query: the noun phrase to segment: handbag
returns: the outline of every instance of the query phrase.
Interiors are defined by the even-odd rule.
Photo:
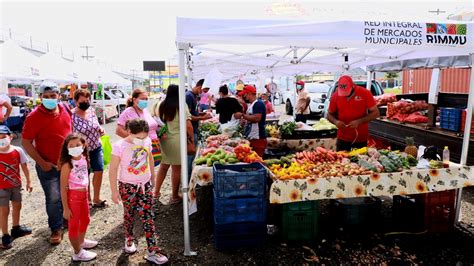
[[[196,153],[196,147],[194,143],[194,132],[193,127],[189,119],[186,121],[187,139],[187,154],[190,155],[195,155]]]

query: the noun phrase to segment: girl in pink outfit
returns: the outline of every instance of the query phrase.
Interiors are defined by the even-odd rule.
[[[68,220],[68,233],[71,244],[74,250],[73,261],[89,261],[96,258],[97,254],[86,250],[96,247],[99,242],[85,239],[85,235],[90,221],[89,205],[88,198],[89,175],[88,170],[88,155],[86,149],[86,140],[80,135],[75,133],[67,136],[63,144],[60,157],[61,173],[60,181],[61,191],[61,196],[63,207],[63,217]]]
[[[124,249],[126,253],[135,253],[137,249],[134,242],[133,232],[134,216],[137,211],[142,223],[148,248],[145,259],[156,264],[162,264],[168,261],[167,257],[161,254],[157,245],[155,237],[155,227],[153,217],[153,187],[150,181],[154,179],[154,160],[152,152],[152,143],[149,137],[149,125],[145,120],[139,119],[133,119],[126,122],[125,129],[127,132],[127,137],[113,144],[112,151],[112,156],[110,164],[110,180],[112,196],[112,201],[117,204],[122,200],[124,210],[125,245]]]

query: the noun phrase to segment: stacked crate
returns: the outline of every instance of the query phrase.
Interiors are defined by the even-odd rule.
[[[444,129],[456,132],[459,132],[460,130],[462,113],[462,109],[452,108],[441,108],[440,117],[440,127]]]
[[[448,191],[443,191],[403,196],[398,196],[394,197],[393,215],[395,221],[399,221],[399,229],[409,231],[422,231],[426,230],[430,233],[446,233],[452,231],[455,223],[456,207],[456,190],[446,190]]]
[[[267,229],[266,223],[267,217],[267,209],[266,186],[267,172],[264,166],[259,163],[253,163],[251,164],[225,165],[215,164],[213,169],[214,185],[214,240],[216,249],[233,249],[247,247],[259,247],[264,245]]]
[[[282,219],[282,231],[281,235],[284,241],[309,241],[313,240],[317,237],[319,229],[318,223],[319,221],[319,201],[303,201],[299,202],[283,204]]]
[[[461,117],[461,122],[460,131],[462,131],[463,133],[464,129],[466,120],[466,115],[467,111],[463,109]],[[474,134],[474,120],[471,120],[471,134]]]

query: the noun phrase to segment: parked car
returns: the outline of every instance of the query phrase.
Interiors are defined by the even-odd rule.
[[[324,103],[323,116],[326,117],[330,102],[330,99],[337,87],[337,82],[338,81],[334,82],[332,86],[331,86],[327,95],[327,99]],[[370,91],[373,96],[377,96],[385,94],[379,82],[375,80],[372,80],[371,87]],[[355,84],[362,87],[366,88],[367,84],[367,80],[358,80],[353,82],[355,83]]]
[[[324,103],[325,103],[330,86],[326,84],[322,83],[305,83],[305,87],[311,99],[310,104],[310,111],[312,116],[317,116],[322,117],[324,108]],[[295,98],[294,91],[286,91],[283,95],[284,101],[286,105],[286,112],[288,115],[292,115],[295,104]]]
[[[127,94],[123,92],[122,96],[125,96],[123,97],[119,97],[120,95],[116,94],[119,92],[113,93],[114,92],[108,90],[104,90],[104,103],[102,103],[101,97],[97,91],[94,91],[92,95],[92,102],[93,104],[101,106],[102,104],[107,106],[110,105],[115,105],[117,109],[118,114],[119,113],[123,112],[126,108],[126,104],[128,97],[125,97]]]

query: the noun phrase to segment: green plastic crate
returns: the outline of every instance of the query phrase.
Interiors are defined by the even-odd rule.
[[[317,201],[308,201],[306,202],[300,202],[285,204],[283,205],[282,218],[282,239],[289,241],[308,241],[313,240],[317,237],[319,229],[318,225],[319,219],[319,205]]]

